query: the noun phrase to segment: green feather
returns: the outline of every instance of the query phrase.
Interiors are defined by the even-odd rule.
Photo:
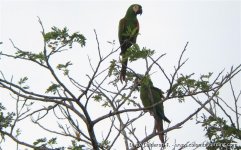
[[[150,111],[153,115],[156,115],[161,119],[169,123],[170,123],[170,121],[164,114],[164,108],[163,103],[161,103],[159,102],[161,102],[164,97],[163,94],[164,94],[163,91],[153,86],[153,84],[149,76],[143,76],[141,80],[140,97],[145,108],[146,107],[150,107],[156,104],[156,103],[160,103],[154,107],[155,108],[150,108],[149,112]]]

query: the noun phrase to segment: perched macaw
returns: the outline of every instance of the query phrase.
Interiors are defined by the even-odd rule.
[[[158,132],[162,132],[163,130],[163,120],[169,123],[170,123],[170,121],[164,114],[164,108],[163,103],[160,103],[163,99],[164,98],[163,93],[164,95],[163,91],[153,86],[153,84],[148,74],[147,76],[139,76],[138,83],[141,87],[140,88],[140,97],[145,108],[146,107],[150,107],[154,105],[156,106],[153,106],[155,107],[149,109],[150,114],[154,116],[155,122],[155,128]],[[162,143],[164,143],[164,134],[159,134],[159,137]]]
[[[120,76],[121,83],[123,79],[125,82],[126,70],[127,66],[128,58],[125,56],[124,60],[123,57],[128,48],[129,48],[134,44],[136,43],[137,36],[139,32],[139,23],[137,17],[138,14],[142,15],[142,6],[138,4],[132,4],[128,9],[124,18],[122,18],[119,22],[119,28],[118,35],[121,49],[121,53],[120,54],[122,57],[122,66]]]

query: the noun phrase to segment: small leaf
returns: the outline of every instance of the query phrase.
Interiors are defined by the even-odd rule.
[[[114,70],[116,70],[115,66],[116,68],[116,60],[113,59],[110,63],[111,63],[109,67],[109,69],[108,73],[109,77],[111,76]]]
[[[56,142],[57,138],[53,138],[49,140],[48,143],[50,145],[52,145],[57,144],[57,140]]]
[[[64,68],[64,69],[71,65],[74,65],[70,62],[72,61],[68,61],[67,63],[63,64],[58,64],[57,68],[60,70]]]
[[[23,77],[23,79],[22,77],[18,83],[20,85],[24,84],[28,79],[28,77]]]
[[[49,86],[45,93],[50,93],[50,92],[54,94],[56,94],[56,92],[57,92],[59,87],[61,86],[57,84],[54,84],[54,83],[50,86]]]
[[[95,95],[91,98],[94,98],[95,101],[100,102],[102,99],[102,95],[100,94],[96,94],[98,95]]]
[[[33,143],[35,146],[41,143],[44,143],[48,140],[45,138],[42,138],[38,139]]]

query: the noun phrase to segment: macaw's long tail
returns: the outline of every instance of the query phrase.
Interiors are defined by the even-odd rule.
[[[164,139],[164,133],[162,133],[163,131],[163,120],[169,123],[170,123],[170,121],[164,114],[160,109],[160,107],[156,107],[156,114],[154,118],[155,118],[155,129],[158,130],[156,131],[160,133],[159,136],[160,141],[163,143],[165,142]]]
[[[169,123],[172,122],[163,114],[165,113],[161,112],[162,111],[158,108],[156,108],[156,111],[159,118],[164,120],[165,121]]]
[[[122,66],[120,74],[120,79],[121,83],[122,81],[126,81],[126,72],[128,61],[129,60],[122,60]]]
[[[153,118],[155,118],[155,129],[156,129],[159,134],[160,132],[159,137],[159,138],[161,142],[162,143],[166,142],[164,140],[164,133],[162,133],[163,131],[163,123],[162,119],[161,119],[157,116]]]

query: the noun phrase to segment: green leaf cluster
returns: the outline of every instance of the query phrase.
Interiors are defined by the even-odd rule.
[[[16,115],[13,113],[9,113],[8,111],[7,116],[6,114],[5,116],[3,111],[7,109],[0,103],[0,130],[3,130],[1,129],[6,128],[10,126],[14,116]]]
[[[76,144],[78,143],[74,140],[72,140],[72,146],[70,146],[69,145],[68,150],[84,150],[84,147],[86,146],[82,145]]]
[[[53,83],[52,84],[52,85],[48,87],[45,93],[51,93],[56,94],[56,93],[60,87],[60,85]]]
[[[128,26],[127,29],[127,31],[121,35],[131,38],[136,37],[138,33],[137,32],[138,28],[136,26],[134,29],[130,26]]]
[[[28,77],[23,77],[23,79],[22,77],[18,83],[20,85],[24,84],[24,82],[25,84],[28,79]]]
[[[102,95],[101,94],[97,94],[92,97],[94,100],[95,101],[99,102],[102,101]]]
[[[72,48],[73,43],[75,42],[81,45],[81,47],[85,46],[86,42],[86,38],[83,35],[76,32],[70,35],[68,32],[68,30],[65,26],[63,29],[60,29],[54,26],[54,27],[50,28],[52,29],[52,31],[45,34],[44,35],[44,41],[47,42],[49,48],[50,47],[54,52],[57,48],[58,47],[63,47],[68,45],[70,49],[71,48]]]
[[[103,97],[103,95],[99,93],[91,97],[95,100],[93,101],[99,102],[103,102],[102,106],[105,107],[110,107],[110,106],[109,102],[104,100]]]
[[[25,84],[28,79],[28,77],[22,77],[24,78],[20,78],[20,81],[19,79],[18,84],[24,89],[29,89],[29,87],[30,86],[26,85]]]
[[[203,92],[207,92],[209,91],[211,87],[209,83],[209,78],[211,77],[212,73],[207,74],[209,75],[201,75],[201,77],[197,80],[192,78],[193,74],[179,77],[176,81],[176,83],[172,86],[171,91],[171,96],[176,97],[178,97],[180,102],[184,101],[184,96],[194,94],[201,91]]]
[[[100,144],[100,146],[101,148],[106,150],[109,149],[110,149],[110,141],[106,140],[103,140]]]
[[[2,129],[10,127],[13,120],[13,117],[16,115],[13,113],[9,113],[9,112],[5,115],[3,111],[6,109],[0,102],[0,130],[4,130]],[[4,138],[4,134],[1,133],[0,136],[0,142],[2,138],[3,140]]]
[[[125,53],[122,58],[122,61],[125,61],[127,59],[132,62],[142,58],[142,59],[146,59],[146,58],[151,56],[156,52],[153,50],[151,50],[144,47],[141,50],[138,44],[133,44]],[[118,75],[119,77],[120,72],[119,70],[120,68],[117,61],[113,59],[110,63],[108,74],[109,76],[113,76],[112,75],[116,77],[115,81],[111,83],[113,83],[116,84],[119,80]],[[135,79],[136,75],[134,72],[127,69],[126,74],[126,80],[131,81],[133,81]]]
[[[114,58],[110,63],[108,74],[110,78],[111,75],[113,75],[113,72],[115,76],[118,71],[116,67],[118,65],[116,64],[117,62]]]
[[[50,148],[55,147],[53,146],[57,144],[57,138],[52,138],[48,140],[46,139],[48,138],[42,138],[38,139],[32,144],[38,148],[35,148],[35,150],[37,150],[50,149],[47,147],[52,147]],[[56,148],[60,150],[64,148]]]
[[[110,82],[112,85],[116,86],[116,85],[119,81],[119,75],[120,73],[118,63],[114,58],[111,62],[110,60],[110,67],[109,65],[108,75],[109,77],[113,76],[116,78],[114,80]]]
[[[38,63],[43,64],[45,59],[43,52],[38,53],[34,53],[26,51],[18,50],[15,54],[15,58],[19,58],[31,60],[36,62],[40,62]]]
[[[123,60],[129,59],[130,63],[131,62],[135,61],[141,58],[144,59],[153,55],[155,51],[153,50],[148,49],[144,47],[141,50],[138,44],[134,44],[129,48],[128,48],[126,53],[125,54],[123,58]]]
[[[119,68],[120,68],[117,61],[113,59],[110,63],[109,69],[108,72],[109,77],[112,76],[116,77],[115,78],[114,81],[110,82],[115,86],[119,81],[119,77],[120,73]],[[134,81],[135,77],[136,79],[137,74],[131,71],[127,70],[126,73],[126,80],[130,81]]]
[[[206,148],[209,150],[211,150],[222,149],[224,144],[228,145],[232,143],[236,143],[235,139],[241,139],[241,130],[237,129],[234,125],[231,125],[231,126],[227,124],[227,121],[222,118],[210,116],[209,118],[205,119],[202,125],[205,129],[206,131],[206,135],[211,143],[216,143]],[[239,148],[241,148],[240,146]]]
[[[69,60],[67,63],[63,64],[59,64],[57,65],[57,69],[62,70],[64,73],[64,75],[68,75],[69,74],[69,70],[68,67],[72,65],[73,65]]]

